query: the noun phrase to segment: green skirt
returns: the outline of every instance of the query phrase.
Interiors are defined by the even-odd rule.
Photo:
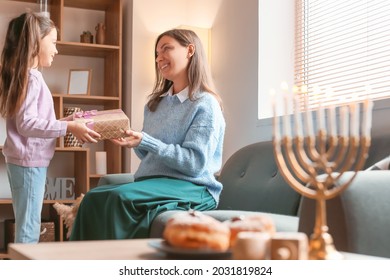
[[[84,197],[80,205],[77,216],[74,222],[70,240],[95,240],[118,239],[148,238],[151,224],[156,216],[164,211],[173,210],[181,210],[185,211],[191,209],[202,211],[216,209],[216,202],[204,186],[197,185],[190,182],[168,178],[153,178],[124,184],[100,186],[89,191]]]

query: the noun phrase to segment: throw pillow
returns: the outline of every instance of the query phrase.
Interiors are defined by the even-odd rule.
[[[390,156],[387,157],[376,163],[370,167],[365,170],[390,170]]]

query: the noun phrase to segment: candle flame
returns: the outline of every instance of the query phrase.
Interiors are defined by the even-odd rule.
[[[293,93],[295,94],[299,94],[300,89],[299,88],[298,86],[294,85],[292,89]]]
[[[285,91],[289,90],[288,89],[288,85],[286,81],[283,81],[280,86],[281,89]]]
[[[305,84],[301,86],[301,93],[303,93],[303,94],[308,92],[308,86]]]

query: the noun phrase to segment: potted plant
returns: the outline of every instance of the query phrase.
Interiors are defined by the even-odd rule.
[[[80,36],[80,42],[85,43],[93,43],[93,36],[90,31],[83,31],[83,32]]]

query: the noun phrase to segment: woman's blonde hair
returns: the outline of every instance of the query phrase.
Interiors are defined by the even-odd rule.
[[[196,33],[191,30],[183,29],[172,29],[161,34],[157,37],[155,45],[155,50],[160,39],[164,36],[168,36],[174,39],[182,46],[186,47],[191,44],[195,46],[195,51],[191,58],[188,66],[189,96],[189,100],[194,100],[194,97],[197,92],[207,92],[213,95],[218,101],[222,109],[222,100],[216,91],[204,49],[200,40]],[[152,111],[155,111],[161,99],[161,95],[169,90],[173,83],[173,82],[164,78],[161,74],[158,68],[157,62],[156,61],[155,66],[156,79],[153,91],[149,96],[149,100],[147,104],[148,108]],[[157,59],[157,53],[155,53],[155,59]]]
[[[22,104],[25,100],[28,82],[28,71],[33,65],[34,59],[39,55],[40,47],[40,40],[46,36],[55,26],[53,22],[49,18],[33,12],[27,12],[11,20],[8,26],[4,46],[1,57],[0,66],[0,114],[4,117],[12,117],[18,112]]]

